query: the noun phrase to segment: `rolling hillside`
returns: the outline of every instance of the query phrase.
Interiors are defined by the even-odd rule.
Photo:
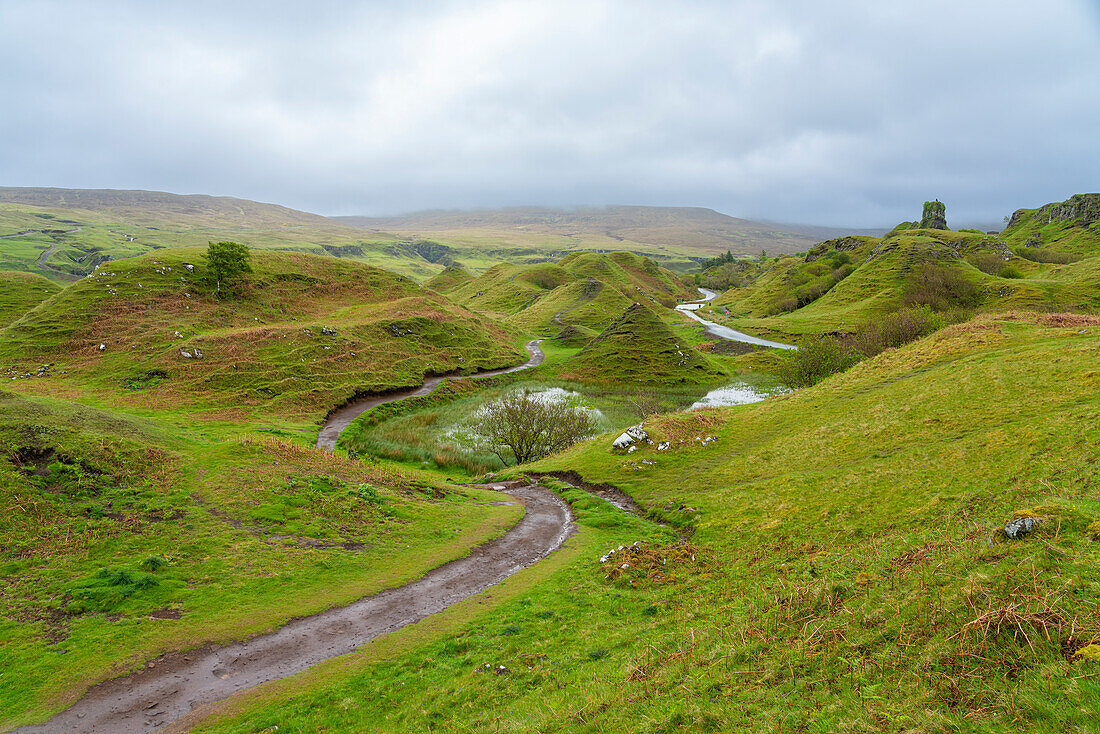
[[[418,384],[425,373],[468,372],[522,362],[526,355],[511,332],[402,277],[373,267],[341,259],[275,251],[252,251],[252,274],[235,298],[216,298],[204,277],[203,249],[175,248],[112,263],[53,296],[0,332],[0,363],[9,375],[54,382],[60,390],[85,390],[124,404],[153,406],[161,404],[211,410],[226,417],[252,412],[317,419],[358,392]],[[45,375],[34,376],[42,365],[49,365]]]
[[[719,382],[726,373],[708,358],[694,349],[684,340],[677,337],[658,315],[642,304],[633,304],[585,346],[564,366],[560,377],[583,382],[599,384],[648,386],[678,384],[705,384]]]
[[[497,318],[544,337],[556,338],[564,328],[588,330],[597,334],[634,302],[645,302],[658,307],[671,307],[678,299],[691,298],[694,292],[682,284],[679,278],[650,259],[627,252],[601,253],[584,252],[571,254],[557,262],[531,265],[497,265],[479,276],[447,291],[447,297],[469,308]]]
[[[57,284],[44,277],[35,274],[16,271],[0,271],[0,328],[8,325],[61,289]]]
[[[843,237],[818,244],[803,257],[781,258],[747,286],[726,291],[705,310],[715,318],[752,329],[790,335],[851,330],[857,325],[902,307],[926,305],[938,310],[963,309],[997,310],[1014,309],[1069,310],[1090,313],[1100,309],[1100,226],[1094,219],[1093,203],[1100,195],[1083,195],[1060,204],[1051,204],[1037,210],[1019,210],[1008,229],[997,235],[934,229],[902,229],[881,238]]]
[[[275,249],[346,258],[379,266],[412,277],[427,279],[445,267],[429,258],[431,254],[414,242],[381,232],[368,236],[361,230],[315,215],[275,205],[232,198],[144,191],[12,188],[0,188],[0,269],[32,271],[63,282],[89,274],[97,264],[176,246],[204,246],[210,241],[237,240],[255,249]]]
[[[843,230],[818,227],[794,227],[735,218],[710,209],[684,207],[611,206],[599,208],[558,209],[531,207],[470,211],[429,211],[391,218],[341,217],[337,220],[373,231],[395,232],[410,237],[427,237],[444,241],[459,249],[459,259],[469,264],[504,260],[518,263],[560,258],[570,252],[581,250],[611,251],[624,250],[646,255],[675,270],[689,269],[695,262],[729,251],[744,255],[758,255],[763,248],[773,255],[802,251],[821,239],[847,233]]]

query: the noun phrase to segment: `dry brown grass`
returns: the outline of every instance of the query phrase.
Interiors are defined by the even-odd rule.
[[[655,429],[667,440],[675,442],[689,441],[716,430],[722,425],[722,421],[713,411],[704,409],[690,412],[686,414],[662,416],[653,420],[649,426]]]
[[[678,569],[690,569],[693,574],[703,573],[713,570],[714,564],[709,558],[704,550],[686,541],[679,541],[669,545],[650,545],[645,543],[629,546],[609,554],[608,560],[604,565],[606,578],[612,581],[626,580],[632,585],[641,580],[658,584],[669,582],[673,573]]]
[[[1040,605],[1028,602],[1020,602],[989,609],[965,624],[951,639],[958,639],[965,652],[972,654],[982,654],[991,639],[1010,635],[1014,643],[1025,642],[1034,653],[1035,648],[1029,633],[1041,635],[1048,641],[1053,641],[1052,634],[1057,635],[1062,629],[1076,624],[1076,620],[1068,620],[1065,612],[1057,607]]]

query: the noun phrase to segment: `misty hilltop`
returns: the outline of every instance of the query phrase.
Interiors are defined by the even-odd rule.
[[[549,237],[561,242],[602,244],[619,249],[630,249],[629,243],[693,250],[705,255],[719,254],[728,250],[743,255],[758,254],[762,249],[774,254],[788,254],[804,250],[823,239],[852,232],[848,229],[768,223],[734,217],[703,207],[625,206],[553,208],[531,206],[472,210],[432,210],[390,217],[335,217],[338,221],[366,228],[411,235],[439,236],[461,232],[475,233],[485,239],[514,244]]]

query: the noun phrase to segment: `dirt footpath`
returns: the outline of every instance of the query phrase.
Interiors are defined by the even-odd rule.
[[[156,658],[139,672],[94,686],[73,706],[43,725],[20,728],[16,732],[107,732],[125,734],[152,731],[188,714],[193,708],[223,699],[243,689],[299,672],[326,659],[351,652],[367,641],[434,614],[499,582],[557,549],[574,530],[570,509],[556,494],[540,486],[508,488],[508,493],[526,506],[525,516],[504,536],[475,548],[470,555],[437,568],[416,581],[313,616],[293,620],[277,631],[224,647],[212,646]]]

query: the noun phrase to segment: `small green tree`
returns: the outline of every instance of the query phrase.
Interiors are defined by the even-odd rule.
[[[216,282],[216,293],[221,293],[222,281],[230,283],[244,274],[252,272],[249,264],[250,254],[247,246],[231,241],[209,242],[206,258],[210,278]]]

